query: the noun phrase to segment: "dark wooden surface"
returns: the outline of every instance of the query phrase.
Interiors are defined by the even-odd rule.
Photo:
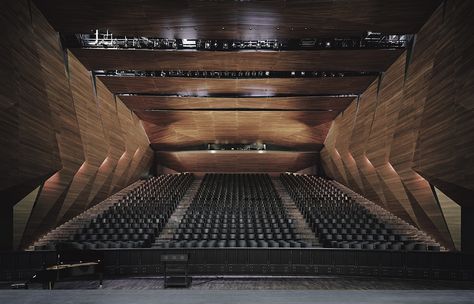
[[[444,10],[440,7],[418,34],[410,64],[406,64],[405,57],[401,57],[384,75],[380,86],[375,82],[361,96],[359,107],[355,102],[341,115],[337,117],[330,131],[321,155],[326,173],[426,231],[450,248],[454,247],[448,226],[460,226],[460,213],[455,217],[444,217],[451,210],[443,210],[432,190],[430,185],[437,187],[461,206],[471,206],[474,195],[474,179],[472,173],[474,157],[474,118],[472,97],[474,93],[472,62],[474,57],[471,47],[474,41],[472,34],[474,5],[472,1],[449,1]]]
[[[211,96],[214,94],[230,94],[238,96],[261,96],[292,95],[290,94],[303,95],[346,94],[355,94],[362,93],[376,77],[372,76],[342,77],[308,78],[276,78],[266,79],[262,78],[248,79],[227,79],[205,78],[161,77],[127,77],[105,76],[97,76],[113,93],[145,93],[199,96]]]
[[[369,31],[391,33],[415,33],[441,1],[435,0],[411,0],[385,1],[382,5],[379,0],[346,0],[338,1],[320,0],[316,1],[306,0],[291,1],[277,0],[242,1],[197,1],[187,0],[167,1],[145,0],[138,2],[131,0],[104,0],[100,1],[90,0],[67,2],[60,0],[34,0],[57,31],[72,33],[86,33],[96,29],[109,29],[112,33],[131,36],[150,35],[163,38],[256,39],[297,38],[329,36],[333,37],[360,36]]]
[[[260,142],[291,147],[295,149],[316,150],[321,146],[332,121],[338,113],[329,111],[317,112],[293,111],[289,112],[251,111],[214,111],[188,111],[154,112],[136,111],[137,115],[144,121],[144,126],[152,144],[156,144],[163,147],[179,149],[181,147],[212,143],[249,143]]]
[[[283,171],[294,172],[315,165],[319,157],[319,153],[315,152],[300,152],[266,151],[262,153],[255,151],[217,151],[213,154],[208,151],[191,151],[189,152],[184,151],[180,152],[156,152],[156,156],[162,165],[177,171],[208,172],[285,172]]]
[[[260,109],[307,110],[330,110],[338,112],[343,110],[356,98],[350,97],[303,96],[297,97],[290,97],[242,98],[196,97],[158,96],[140,95],[128,96],[124,95],[119,97],[131,110],[136,111],[158,109],[180,110],[187,109]]]
[[[99,80],[95,88],[90,73],[71,53],[64,54],[59,41],[59,37],[39,11],[25,0],[14,1],[7,1],[0,17],[1,26],[9,31],[2,41],[1,70],[0,90],[2,97],[0,116],[1,125],[0,129],[1,159],[0,189],[2,204],[11,206],[40,187],[28,206],[14,216],[15,234],[15,244],[26,245],[54,227],[133,182],[150,168],[153,155],[146,135],[140,121],[120,100],[115,98]]]
[[[404,49],[379,49],[296,51],[228,51],[224,52],[208,51],[194,51],[152,50],[123,50],[101,49],[73,49],[71,50],[84,65],[90,70],[130,70],[157,71],[161,70],[180,71],[359,71],[374,72],[385,71],[401,54]]]

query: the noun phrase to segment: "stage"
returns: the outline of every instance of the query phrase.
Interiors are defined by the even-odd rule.
[[[221,303],[231,304],[236,303],[282,304],[293,303],[378,303],[415,303],[419,304],[456,303],[473,303],[474,291],[470,290],[359,290],[307,290],[303,291],[287,290],[188,290],[104,290],[56,290],[52,291],[34,290],[0,290],[0,302],[12,304],[67,304],[71,303],[124,304],[135,304],[154,303],[171,304],[204,303],[208,304]]]

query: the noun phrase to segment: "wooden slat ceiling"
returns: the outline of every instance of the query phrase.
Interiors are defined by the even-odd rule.
[[[285,152],[267,151],[263,153],[259,153],[255,151],[216,151],[216,153],[211,153],[207,151],[195,152],[156,152],[156,158],[160,160],[160,164],[177,171],[206,172],[283,172],[287,171],[294,172],[315,165],[319,156],[318,153],[306,152]]]
[[[416,32],[441,1],[437,0],[403,0],[391,1],[369,0],[293,0],[289,1],[281,0],[231,1],[159,0],[87,0],[75,1],[53,0],[34,0],[34,2],[46,16],[57,31],[71,33],[87,33],[96,28],[108,29],[115,34],[138,36],[143,35],[165,38],[254,39],[296,38],[331,36],[359,36],[368,31],[403,34]]]
[[[134,111],[158,109],[176,110],[193,109],[272,109],[299,110],[325,110],[342,111],[351,103],[354,97],[337,97],[315,96],[255,98],[230,98],[208,97],[191,97],[159,96],[135,95],[133,96],[120,96],[120,98],[130,109]]]
[[[235,79],[224,79],[169,77],[132,77],[100,76],[99,77],[113,93],[136,93],[169,94],[200,96],[207,96],[215,94],[228,94],[244,96],[264,96],[287,95],[313,95],[336,94],[358,94],[364,91],[376,77],[372,76],[338,77],[312,78],[299,78]]]
[[[73,52],[89,70],[131,70],[154,71],[158,70],[211,71],[217,70],[222,71],[363,71],[367,72],[376,71],[384,71],[403,53],[403,49],[364,49],[354,50],[276,51],[227,51],[223,52],[201,51],[144,50],[81,49],[80,49],[72,49]]]
[[[332,121],[337,115],[338,111],[323,111],[319,112],[297,111],[276,112],[272,111],[214,111],[134,111],[143,121],[145,129],[155,150],[178,150],[184,147],[210,143],[249,143],[260,142],[290,147],[295,149],[319,151]]]

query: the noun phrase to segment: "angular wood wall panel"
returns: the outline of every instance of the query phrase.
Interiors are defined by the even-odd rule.
[[[355,167],[355,163],[349,148],[350,144],[350,140],[354,124],[354,119],[347,119],[342,122],[340,129],[347,130],[343,133],[343,137],[336,141],[334,147],[338,152],[341,157],[339,159],[336,164],[341,172],[345,172],[346,180],[350,184],[354,185],[356,191],[360,191],[362,186],[360,178]],[[358,110],[357,103],[353,103],[347,109],[344,113],[344,116],[349,117],[355,117],[357,110]]]
[[[474,3],[470,1],[461,1],[449,1],[446,6],[445,19],[440,13],[437,19],[433,19],[431,26],[437,29],[437,34],[430,34],[436,38],[442,37],[431,54],[419,54],[420,57],[426,58],[430,80],[426,87],[426,97],[430,102],[426,103],[420,124],[419,137],[415,153],[415,168],[421,175],[459,186],[474,194],[474,135],[474,80],[474,55],[473,51],[474,39],[472,33],[474,26]],[[465,202],[458,201],[459,204],[473,204],[472,198]],[[452,196],[455,191],[449,192],[443,190],[446,195]]]
[[[90,73],[85,68],[73,55],[67,53],[65,58],[58,35],[34,6],[23,0],[18,1],[8,0],[0,15],[1,27],[10,29],[1,41],[2,55],[0,59],[1,66],[0,101],[1,168],[2,172],[0,186],[3,204],[16,205],[24,196],[41,186],[26,223],[24,217],[17,217],[15,223],[23,232],[16,235],[15,244],[24,247],[52,228],[131,183],[150,170],[153,154],[140,121],[120,100],[116,101],[112,93],[98,81],[96,96]],[[132,142],[133,150],[123,169],[117,170],[118,164],[128,142]],[[142,152],[136,154],[137,148]]]
[[[69,75],[69,80],[80,133],[82,140],[85,160],[75,175],[65,200],[62,205],[57,219],[63,218],[66,213],[73,214],[77,214],[82,211],[83,205],[91,189],[99,167],[105,159],[108,151],[104,138],[104,133],[93,88],[92,76],[72,54],[68,53]]]
[[[38,195],[41,186],[38,187],[16,204],[13,209],[13,225],[14,223],[13,232],[13,248],[18,248],[20,244],[22,238],[32,210]]]
[[[327,174],[355,189],[361,189],[362,194],[431,234],[449,248],[455,248],[445,217],[455,206],[447,204],[441,209],[431,188],[430,183],[440,188],[448,196],[461,205],[472,205],[468,193],[474,194],[474,176],[472,172],[474,153],[474,115],[472,106],[474,93],[473,68],[474,56],[472,52],[474,41],[472,34],[474,15],[474,5],[473,1],[453,0],[446,3],[445,12],[441,6],[418,33],[410,62],[406,64],[406,54],[399,58],[383,75],[380,84],[376,81],[361,95],[359,109],[355,118],[350,108],[337,117],[329,133],[321,154],[323,166]],[[356,166],[351,165],[349,153],[343,153],[350,140],[349,152],[354,158]],[[353,168],[357,168],[363,187],[357,181]],[[353,130],[348,127],[352,119],[357,119]],[[463,189],[463,195],[459,195],[459,189]]]
[[[434,186],[434,191],[435,191],[441,208],[452,238],[456,249],[461,250],[461,206],[457,204],[440,190]]]
[[[34,20],[33,25],[37,36],[42,38],[35,40],[42,64],[42,78],[46,86],[47,95],[50,102],[53,120],[52,126],[56,135],[56,140],[60,155],[60,170],[47,180],[38,197],[36,206],[33,210],[29,222],[25,231],[25,235],[34,235],[40,231],[45,232],[41,227],[50,227],[52,219],[47,216],[50,212],[54,213],[64,199],[64,194],[73,180],[75,174],[84,162],[83,144],[80,133],[66,69],[64,63],[63,52],[59,43],[58,36],[47,23],[37,10],[32,5]]]
[[[50,127],[52,123],[52,119],[49,102],[44,82],[39,51],[35,44],[39,42],[35,37],[35,28],[30,25],[32,21],[26,1],[7,3],[5,8],[2,4],[2,11],[0,15],[0,26],[4,29],[12,29],[5,32],[0,42],[1,54],[0,58],[1,72],[0,90],[1,94],[0,129],[0,158],[2,162],[2,173],[0,177],[0,190],[2,194],[2,203],[11,205],[19,200],[36,188],[37,181],[46,179],[61,167],[59,159],[54,130]],[[43,160],[39,163],[37,159]]]

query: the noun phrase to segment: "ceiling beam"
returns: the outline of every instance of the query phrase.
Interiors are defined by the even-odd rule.
[[[334,77],[312,78],[273,78],[265,79],[261,78],[249,79],[230,79],[198,78],[168,77],[133,77],[111,76],[97,76],[108,88],[112,92],[116,94],[125,93],[172,94],[186,96],[208,96],[228,94],[235,96],[272,96],[293,94],[299,95],[361,94],[376,78],[376,76]]]
[[[131,110],[170,109],[194,109],[201,108],[213,109],[217,108],[224,109],[235,109],[239,108],[258,109],[278,109],[301,110],[305,109],[312,110],[325,110],[342,111],[357,97],[323,96],[274,97],[254,98],[250,97],[246,98],[230,98],[208,97],[186,97],[170,96],[136,95],[127,96],[121,95],[117,95]]]
[[[124,50],[102,49],[71,49],[76,57],[90,70],[110,70],[173,71],[347,71],[380,72],[385,70],[403,53],[405,49],[373,49],[343,50],[318,50],[312,51],[308,50],[296,51],[214,51],[164,50]]]

